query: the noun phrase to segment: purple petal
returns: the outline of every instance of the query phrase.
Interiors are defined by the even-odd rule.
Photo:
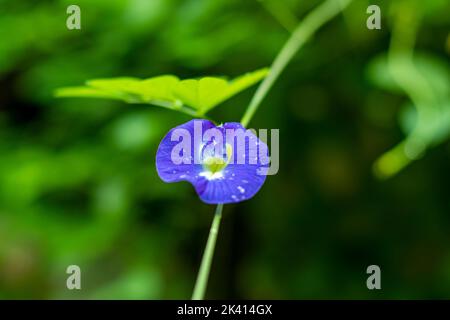
[[[182,140],[173,139],[173,133],[178,129],[184,129],[186,134],[191,134],[191,155],[201,154],[201,147],[211,142],[201,136],[194,136],[194,127],[201,128],[203,134],[207,129],[216,128],[223,134],[223,143],[227,140],[227,129],[240,130],[241,135],[245,133],[245,129],[238,123],[227,123],[217,127],[208,120],[192,120],[173,129],[164,137],[157,151],[156,162],[157,171],[162,180],[166,182],[188,181],[193,185],[201,200],[211,204],[239,202],[252,198],[259,190],[265,181],[266,175],[262,172],[269,167],[266,162],[268,154],[267,145],[250,132],[240,138],[236,138],[232,143],[233,156],[231,163],[213,177],[209,176],[202,164],[193,164],[193,158],[190,164],[175,164],[172,159],[174,148]]]
[[[207,120],[198,119],[194,119],[172,129],[171,129],[161,142],[158,148],[156,156],[156,167],[159,177],[165,182],[176,182],[185,180],[195,184],[198,175],[202,170],[202,164],[195,164],[193,158],[195,150],[194,149],[195,144],[194,137],[194,127],[196,123],[201,125],[203,132],[216,126],[213,123]],[[190,134],[191,140],[191,155],[190,164],[175,164],[172,159],[171,155],[174,148],[181,140],[172,141],[175,132],[181,131],[179,129],[183,129]]]
[[[202,178],[205,181],[199,181],[194,185],[202,201],[213,204],[222,203],[230,203],[243,201],[252,198],[259,190],[262,186],[266,178],[266,175],[257,175],[257,166],[235,165],[230,165],[224,169],[223,178],[219,179],[209,180]]]

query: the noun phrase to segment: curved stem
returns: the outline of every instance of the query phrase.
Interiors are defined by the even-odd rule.
[[[313,35],[316,30],[337,14],[349,4],[353,0],[327,0],[307,16],[296,28],[275,59],[271,67],[270,73],[260,85],[252,99],[241,121],[242,125],[246,127],[258,108],[261,102],[271,87],[289,62],[295,54],[308,39]],[[200,300],[204,298],[206,287],[208,280],[218,232],[222,214],[223,204],[218,204],[211,227],[208,239],[195,285],[192,300]]]
[[[201,264],[200,268],[195,285],[192,297],[192,300],[203,300],[209,276],[211,264],[215,248],[216,241],[222,215],[223,204],[218,204],[215,213],[213,221],[211,226],[210,231],[205,250],[203,255]]]
[[[271,66],[269,74],[259,86],[248,107],[241,120],[241,124],[246,127],[269,90],[295,54],[319,28],[345,8],[352,0],[327,0],[306,16],[298,25],[275,59]]]

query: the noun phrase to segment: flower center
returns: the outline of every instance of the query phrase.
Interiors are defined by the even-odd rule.
[[[231,145],[227,143],[226,146],[226,160],[222,157],[212,156],[206,157],[203,161],[203,168],[207,171],[213,174],[220,172],[228,165],[230,161],[233,154],[233,151]]]

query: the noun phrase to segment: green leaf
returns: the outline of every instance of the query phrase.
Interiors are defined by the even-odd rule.
[[[141,80],[136,78],[126,77],[121,77],[119,78],[96,79],[89,80],[86,82],[87,86],[109,91],[126,91],[134,88]]]
[[[107,91],[116,91],[123,92],[137,96],[137,99],[146,102],[152,102],[153,100],[172,101],[172,102],[176,100],[172,93],[173,87],[180,81],[177,77],[170,75],[163,75],[143,80],[135,78],[122,78],[102,79],[98,79],[87,81],[87,85],[93,87]]]
[[[141,80],[137,78],[125,77],[118,77],[120,78],[100,79],[94,79],[86,81],[86,85],[95,89],[100,90],[109,94],[121,97],[128,102],[141,102],[141,99],[139,91],[139,87]]]
[[[173,94],[185,104],[198,110],[202,114],[216,105],[219,98],[224,90],[226,90],[228,85],[227,81],[218,78],[206,77],[199,80],[191,79],[180,81],[176,86]]]
[[[113,78],[109,79],[95,79],[87,81],[85,87],[69,87],[57,89],[55,93],[55,97],[75,97],[98,98],[106,98],[122,100],[130,103],[139,101],[139,97],[134,94],[133,89],[139,84],[140,80],[135,78]]]
[[[180,80],[176,77],[172,75],[163,75],[143,80],[139,84],[139,88],[137,93],[139,92],[145,101],[158,100],[177,101],[173,94],[173,89]]]
[[[88,87],[84,87],[81,86],[77,87],[68,87],[60,88],[55,91],[55,97],[75,97],[96,98],[100,98],[117,99],[126,101],[126,97],[122,93],[118,92],[109,92],[99,89]]]
[[[142,80],[137,78],[125,77],[105,79],[94,79],[86,82],[86,86],[61,88],[55,91],[55,96],[60,97],[81,97],[118,99],[130,103],[149,103],[173,109],[177,109],[183,105],[196,109],[190,111],[203,115],[214,107],[238,93],[259,81],[267,75],[269,69],[262,69],[254,72],[243,75],[231,81],[227,81],[221,78],[213,77],[205,77],[198,79],[191,79],[181,80],[172,75],[163,75]]]
[[[239,77],[229,82],[223,79],[214,77],[205,77],[198,80],[194,79],[189,79],[181,81],[174,87],[174,95],[185,104],[198,110],[200,114],[204,114],[224,101],[254,84],[264,78],[268,74],[268,69],[265,68]]]

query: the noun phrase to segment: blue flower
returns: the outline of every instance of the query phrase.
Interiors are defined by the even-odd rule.
[[[187,181],[191,183],[202,201],[211,204],[240,202],[251,198],[258,192],[265,180],[269,164],[268,151],[267,145],[258,138],[253,132],[242,127],[241,123],[228,123],[218,126],[207,120],[195,119],[171,129],[161,142],[158,148],[156,156],[156,166],[158,174],[162,180],[168,183],[182,181]]]

